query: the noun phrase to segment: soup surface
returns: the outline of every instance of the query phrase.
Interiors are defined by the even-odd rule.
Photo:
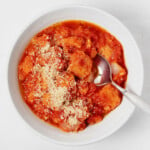
[[[102,28],[89,22],[81,21],[64,21],[50,26],[37,33],[30,41],[25,49],[22,57],[18,65],[18,80],[20,88],[20,91],[25,102],[35,114],[37,116],[43,120],[67,132],[73,132],[83,130],[89,125],[102,121],[104,117],[114,109],[121,103],[122,97],[121,93],[116,88],[109,84],[104,86],[98,87],[97,88],[93,81],[97,74],[97,69],[93,61],[94,57],[99,54],[106,58],[111,65],[113,74],[113,81],[124,88],[127,78],[127,73],[122,46],[118,40],[108,32]]]

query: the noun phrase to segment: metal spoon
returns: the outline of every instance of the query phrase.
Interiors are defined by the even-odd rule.
[[[112,79],[112,72],[109,62],[103,57],[99,55],[98,55],[94,58],[94,62],[97,67],[98,71],[98,74],[94,81],[94,83],[98,86],[106,85],[106,84],[110,83],[114,86],[126,97],[127,97],[128,100],[140,108],[144,111],[150,114],[150,105],[148,104],[138,96],[134,93],[126,89],[124,89],[115,83]]]

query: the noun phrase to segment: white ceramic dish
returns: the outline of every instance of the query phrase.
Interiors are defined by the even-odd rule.
[[[129,71],[128,78],[127,87],[134,91],[136,94],[140,95],[142,90],[143,80],[143,66],[140,53],[138,48],[134,40],[129,32],[122,23],[120,23],[117,19],[110,15],[98,9],[85,6],[60,6],[43,14],[29,25],[21,35],[15,44],[11,54],[8,69],[8,82],[11,96],[14,104],[18,112],[26,123],[27,124],[41,135],[51,141],[53,141],[56,143],[71,145],[79,145],[91,143],[102,139],[110,135],[120,128],[129,118],[132,114],[135,108],[127,99],[123,98],[123,101],[119,107],[118,107],[108,115],[104,119],[103,121],[94,125],[90,126],[83,131],[76,133],[67,133],[63,132],[56,128],[44,122],[39,119],[32,113],[28,107],[23,101],[20,94],[18,86],[17,75],[17,68],[18,62],[26,45],[33,35],[38,32],[42,29],[56,22],[67,20],[85,20],[96,24],[101,26],[107,30],[111,33],[122,43],[124,50],[126,62]]]

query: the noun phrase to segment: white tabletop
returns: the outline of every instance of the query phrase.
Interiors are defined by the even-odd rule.
[[[13,45],[19,35],[25,27],[31,20],[35,16],[42,11],[51,7],[54,5],[63,4],[83,4],[97,7],[106,11],[110,13],[116,17],[126,25],[133,35],[138,44],[141,51],[144,63],[145,74],[145,78],[143,92],[142,97],[149,100],[150,96],[150,78],[149,80],[150,72],[150,30],[150,10],[149,8],[150,4],[150,0],[40,0],[27,0],[23,1],[19,0],[1,0],[0,3],[0,150],[42,150],[53,150],[57,149],[66,150],[72,150],[76,149],[81,150],[93,149],[96,150],[100,149],[105,150],[146,150],[150,149],[150,116],[144,113],[137,109],[133,115],[127,123],[118,131],[111,136],[100,142],[95,143],[88,145],[77,147],[63,146],[48,142],[36,135],[34,133],[27,129],[22,120],[13,106],[10,98],[7,92],[7,69],[8,57],[11,51]]]

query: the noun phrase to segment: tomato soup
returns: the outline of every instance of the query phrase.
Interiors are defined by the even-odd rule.
[[[112,68],[113,77],[113,81],[124,88],[127,78],[127,70],[124,58],[123,48],[120,42],[106,30],[94,24],[84,21],[72,21],[63,21],[50,26],[37,33],[30,41],[25,49],[18,65],[18,80],[20,88],[20,92],[25,102],[34,113],[38,117],[47,122],[67,132],[76,132],[84,129],[88,126],[102,121],[104,117],[118,106],[122,100],[122,95],[116,88],[109,84],[99,87],[96,86],[93,82],[97,74],[97,67],[94,65],[93,60],[98,53],[108,60]]]

